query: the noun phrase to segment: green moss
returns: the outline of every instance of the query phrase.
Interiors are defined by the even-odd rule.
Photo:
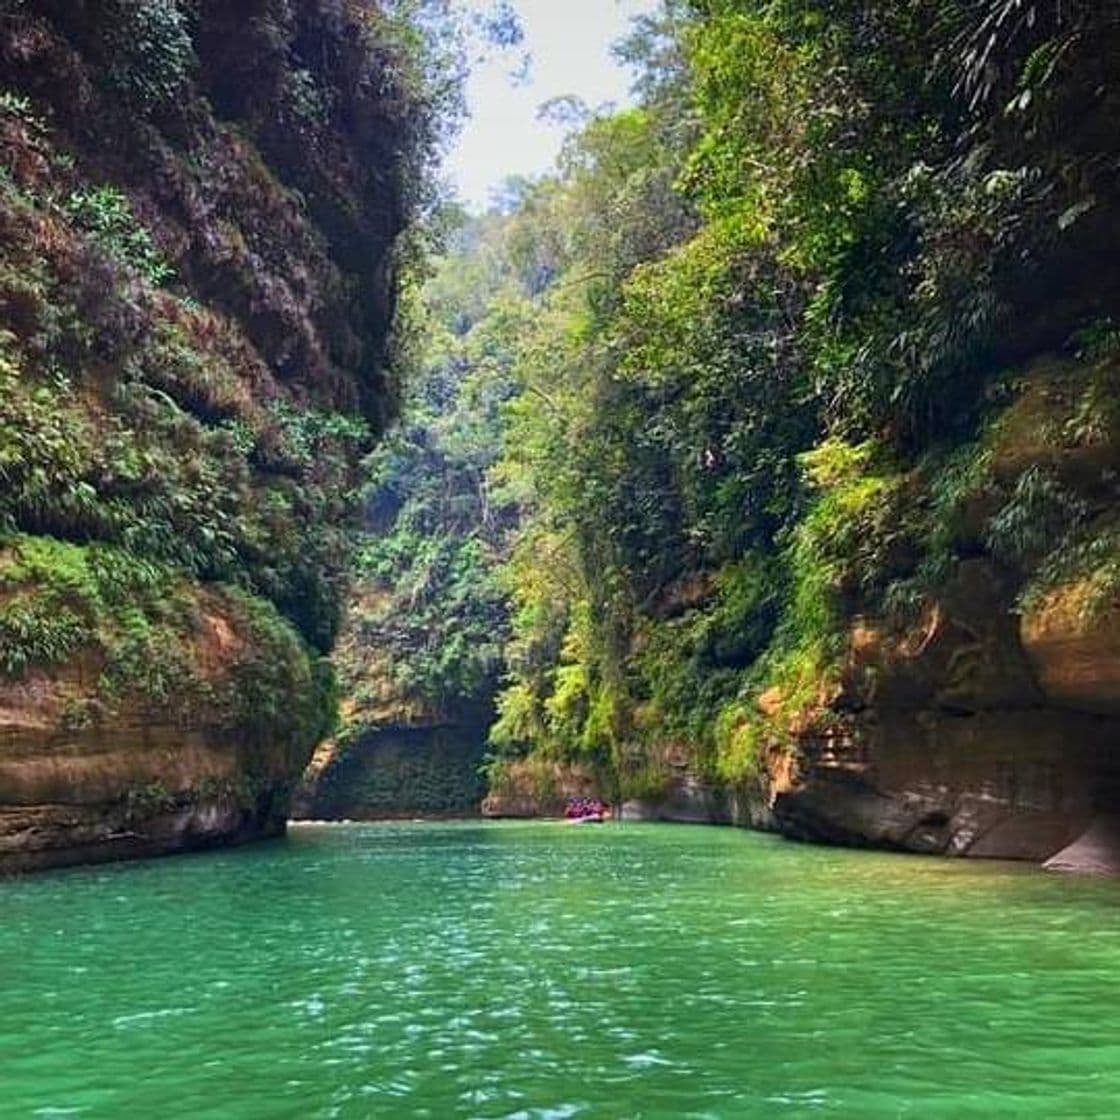
[[[655,804],[664,800],[670,792],[674,776],[670,768],[654,758],[646,756],[639,756],[626,761],[619,767],[617,775],[617,791],[611,793],[614,800],[637,800]]]
[[[337,685],[330,661],[314,654],[291,624],[270,603],[236,588],[224,588],[224,596],[234,610],[239,628],[248,639],[245,655],[234,668],[230,701],[239,727],[257,743],[282,742],[297,750],[307,750],[333,731],[337,708]]]
[[[778,688],[791,711],[813,702],[835,670],[844,645],[844,631],[849,610],[868,600],[889,575],[892,550],[907,540],[910,530],[901,508],[904,478],[882,460],[881,452],[872,443],[853,446],[833,439],[800,458],[817,495],[794,529],[785,556],[792,588],[773,644],[755,675],[765,686]]]
[[[191,722],[207,711],[263,744],[278,741],[304,751],[331,731],[337,696],[330,664],[313,653],[290,623],[268,602],[234,587],[204,592],[171,569],[103,544],[79,545],[47,538],[20,535],[8,538],[0,548],[0,671],[16,679],[29,669],[64,665],[84,648],[97,653],[102,668],[93,696],[71,698],[62,722],[76,727],[137,698],[175,719]],[[197,657],[203,611],[229,615],[238,645],[227,668],[211,679]]]
[[[77,651],[96,642],[104,608],[100,588],[86,562],[87,548],[49,539],[22,536],[5,541],[0,548],[0,667],[7,676],[18,679],[30,668],[60,664],[71,658]]]
[[[717,755],[716,772],[719,778],[730,784],[736,784],[748,778],[756,772],[760,762],[760,754],[767,730],[758,711],[748,704],[741,702],[734,702],[723,707],[716,716],[714,731]]]
[[[485,751],[482,728],[462,727],[451,730],[430,730],[402,733],[379,731],[364,733],[318,782],[312,811],[317,814],[359,813],[373,817],[462,814],[477,813],[487,786],[480,769]]]
[[[109,706],[130,695],[169,705],[185,714],[203,687],[185,652],[184,641],[190,634],[190,619],[184,617],[184,598],[171,570],[105,545],[78,545],[49,538],[20,535],[6,539],[0,549],[0,594],[8,597],[0,608],[0,631],[4,636],[4,673],[16,679],[29,669],[63,665],[84,649],[98,652],[104,665],[97,687],[99,700]],[[64,722],[87,721],[93,709],[85,702],[73,701],[83,707],[64,717]]]

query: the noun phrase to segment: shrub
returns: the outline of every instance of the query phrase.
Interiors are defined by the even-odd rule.
[[[178,0],[110,0],[110,12],[101,21],[105,49],[108,56],[107,80],[127,96],[140,112],[150,112],[173,104],[196,66],[196,60],[185,13]]]
[[[118,188],[108,185],[78,189],[66,200],[65,209],[76,226],[87,233],[98,247],[118,264],[134,270],[150,284],[158,287],[174,279],[175,272],[156,245],[150,233],[137,219],[127,198]]]
[[[88,621],[72,610],[53,601],[22,601],[18,599],[0,606],[0,671],[9,678],[18,679],[30,668],[61,664],[90,642],[93,635]]]
[[[1008,501],[993,517],[987,526],[986,543],[990,551],[1005,562],[1025,568],[1037,565],[1062,541],[1075,531],[1087,517],[1088,507],[1050,471],[1037,465],[1032,465],[1019,476]]]

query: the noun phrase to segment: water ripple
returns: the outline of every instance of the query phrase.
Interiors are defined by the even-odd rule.
[[[269,1120],[312,1117],[816,1117],[1112,1116],[1120,1093],[1120,890],[1115,882],[1059,879],[1022,869],[806,848],[732,830],[653,826],[592,829],[521,825],[303,827],[284,843],[206,857],[71,872],[0,885],[0,1073],[3,1116]]]

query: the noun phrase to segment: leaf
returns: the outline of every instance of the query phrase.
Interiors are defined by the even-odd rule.
[[[1058,229],[1063,232],[1067,230],[1085,214],[1095,206],[1096,198],[1091,196],[1067,208],[1058,218]]]

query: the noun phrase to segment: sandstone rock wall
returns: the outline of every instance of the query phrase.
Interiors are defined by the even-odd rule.
[[[491,776],[491,782],[481,810],[485,816],[495,818],[562,817],[568,798],[597,797],[610,801],[610,792],[601,775],[596,775],[591,769],[568,763],[561,763],[531,757],[505,763],[499,771]]]
[[[122,697],[106,694],[103,658],[94,652],[49,670],[34,669],[0,685],[0,874],[78,863],[163,854],[282,833],[290,789],[306,757],[308,737],[315,734],[317,705],[309,665],[296,637],[282,628],[270,638],[257,632],[235,602],[210,591],[198,602],[193,637],[181,651],[192,672],[179,678],[173,700],[127,691]],[[273,687],[286,691],[289,706],[283,714],[254,707],[261,657],[268,658]]]
[[[991,565],[977,559],[962,564],[916,629],[889,637],[862,624],[853,629],[845,688],[799,737],[795,772],[771,783],[771,802],[776,828],[797,838],[835,843],[882,846],[921,852],[1044,861],[1073,841],[1100,815],[1120,811],[1120,717],[1117,713],[1116,660],[1108,648],[1114,640],[1116,613],[1109,610],[1086,626],[1060,626],[1050,605],[1018,620]]]
[[[0,873],[19,873],[81,862],[88,863],[193,850],[282,834],[286,820],[290,769],[212,734],[185,732],[181,727],[146,725],[75,734],[16,733],[9,725],[0,736]]]
[[[0,872],[178,850],[281,831],[289,792],[329,719],[331,688],[321,660],[334,641],[344,592],[351,494],[359,459],[394,414],[397,395],[389,342],[396,301],[395,245],[408,220],[430,124],[387,13],[367,0],[256,0],[233,4],[208,0],[5,0],[0,3]]]

